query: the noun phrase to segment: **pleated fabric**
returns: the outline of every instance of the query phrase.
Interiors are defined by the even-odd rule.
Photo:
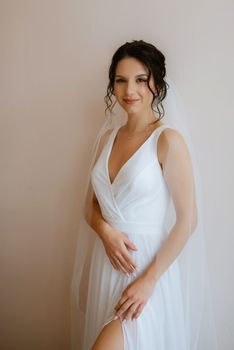
[[[89,350],[103,327],[115,318],[114,308],[119,300],[124,289],[148,266],[159,250],[168,233],[165,226],[165,220],[168,206],[171,199],[157,156],[157,141],[161,132],[167,127],[172,128],[170,125],[164,124],[154,130],[148,138],[122,167],[112,183],[109,178],[108,167],[108,161],[119,126],[114,128],[95,165],[92,170],[91,177],[91,182],[100,206],[104,219],[128,237],[137,247],[138,251],[128,250],[138,265],[136,276],[127,276],[123,273],[114,269],[107,256],[102,242],[98,234],[96,236],[90,259],[89,277],[87,282],[87,302],[83,350]],[[176,258],[170,266],[159,279],[152,294],[137,320],[128,320],[122,324],[124,339],[124,350],[186,350],[186,335],[179,265]]]

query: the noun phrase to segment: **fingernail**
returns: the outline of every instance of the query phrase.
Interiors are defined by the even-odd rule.
[[[116,316],[115,315],[114,320],[118,319],[118,316]]]
[[[129,278],[130,275],[127,273],[126,274]]]

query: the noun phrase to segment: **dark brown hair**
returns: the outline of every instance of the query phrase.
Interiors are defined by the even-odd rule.
[[[116,69],[118,62],[122,59],[127,57],[131,57],[135,58],[145,64],[149,71],[149,75],[147,80],[147,84],[149,88],[153,95],[153,99],[151,105],[152,110],[159,114],[159,121],[164,115],[164,109],[162,103],[163,100],[166,96],[169,85],[164,79],[166,75],[165,61],[165,57],[162,52],[153,45],[142,40],[134,40],[131,42],[126,42],[124,45],[120,46],[114,54],[109,68],[109,81],[107,89],[107,93],[104,99],[107,106],[105,110],[105,115],[107,110],[109,110],[111,114],[115,103],[112,107],[112,101],[111,97],[114,91],[114,84]],[[155,95],[153,91],[148,84],[152,73],[157,95]],[[156,101],[156,105],[157,111],[153,110],[153,106]],[[161,112],[160,107],[162,110]]]

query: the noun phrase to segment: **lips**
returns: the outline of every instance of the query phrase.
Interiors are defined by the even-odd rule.
[[[123,101],[129,104],[130,104],[134,103],[138,101],[137,99],[123,99],[125,100]]]

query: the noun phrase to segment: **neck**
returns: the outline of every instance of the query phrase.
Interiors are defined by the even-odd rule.
[[[128,119],[126,125],[125,123],[126,128],[126,132],[127,131],[130,133],[139,132],[149,130],[151,130],[151,126],[154,126],[156,121],[157,120],[158,120],[158,117],[151,111],[150,113],[140,114],[128,114]],[[160,122],[156,123],[158,124]]]

